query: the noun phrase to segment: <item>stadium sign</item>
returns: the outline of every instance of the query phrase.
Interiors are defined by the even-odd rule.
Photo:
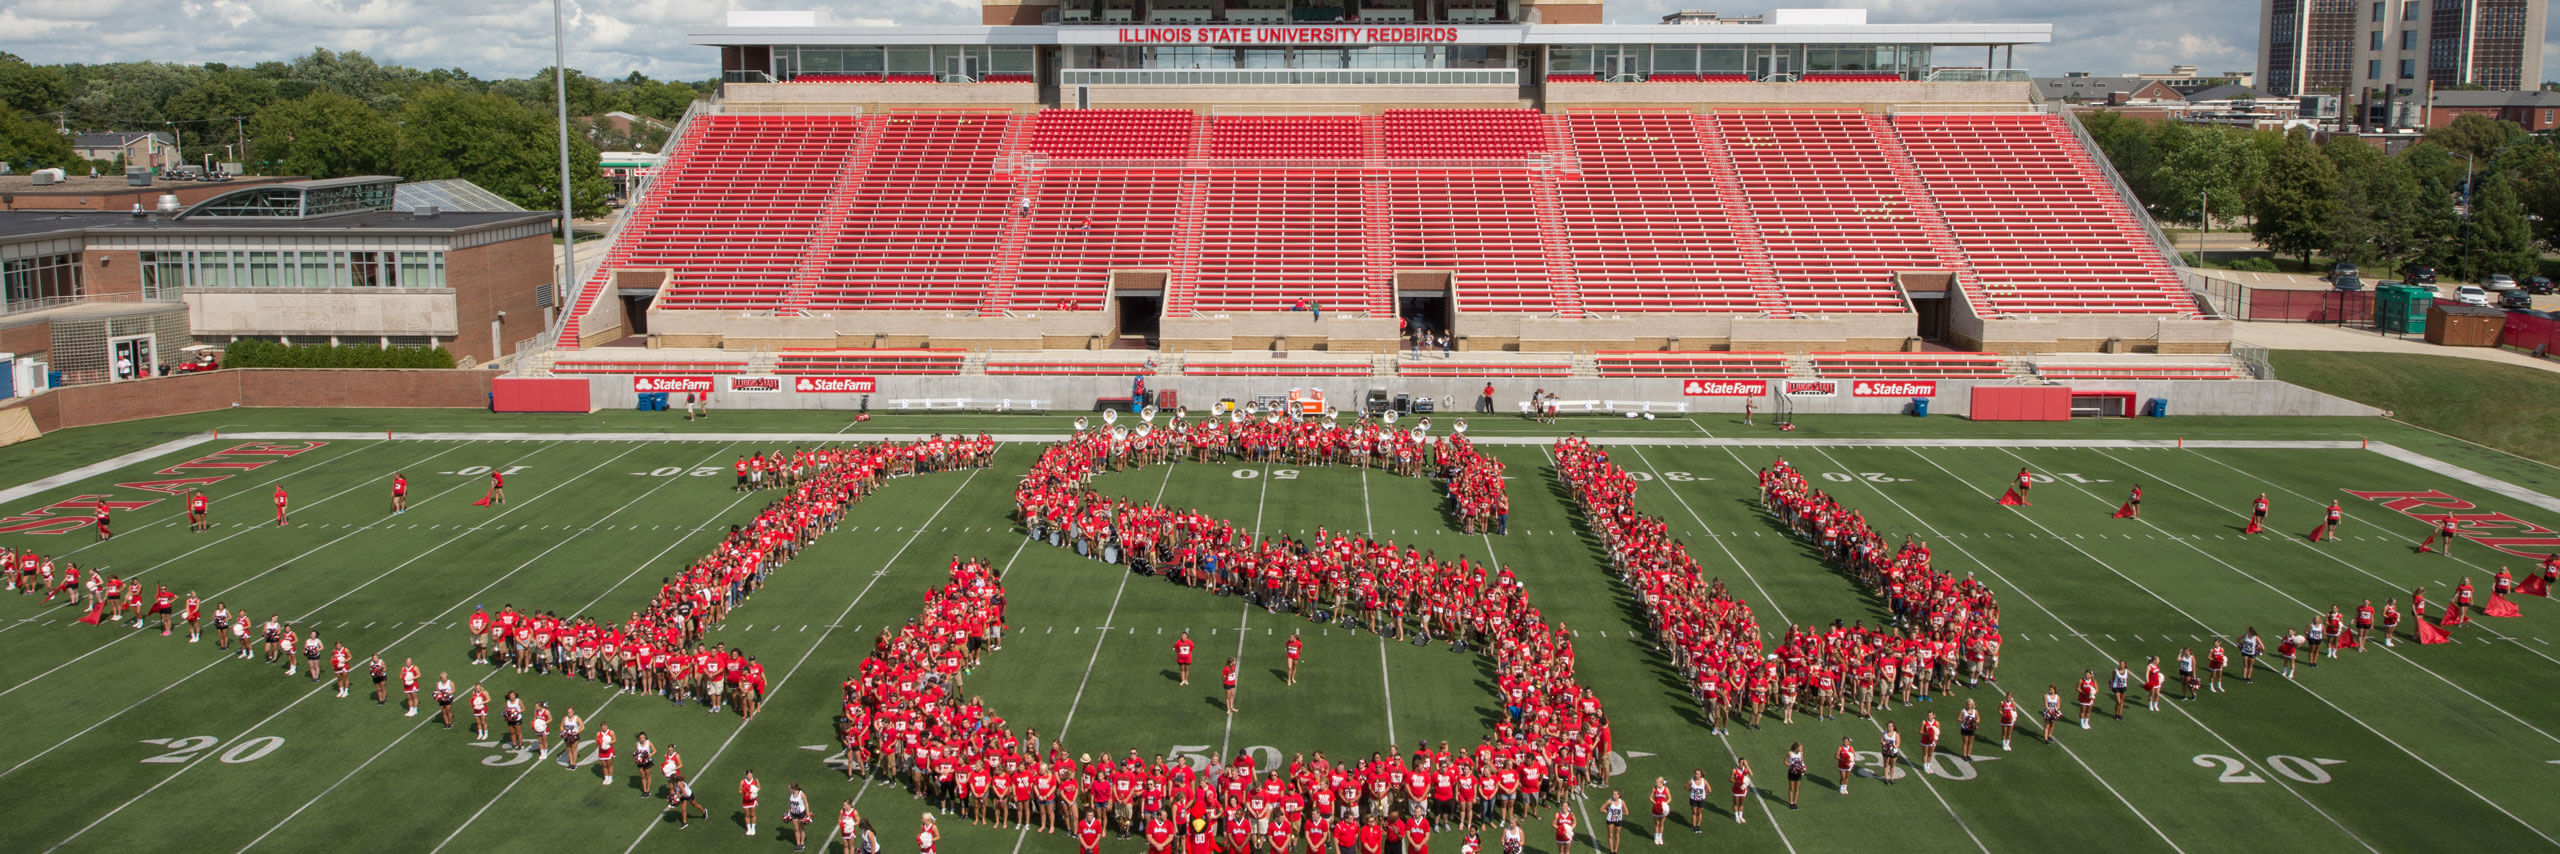
[[[1683,390],[1684,396],[1703,396],[1726,397],[1738,396],[1751,397],[1767,395],[1768,383],[1764,380],[1712,380],[1692,379],[1684,382]]]
[[[714,390],[712,378],[705,376],[643,376],[632,376],[633,390],[637,393],[655,393],[666,392],[689,393],[708,393]]]
[[[1835,380],[1788,380],[1784,382],[1783,394],[1792,397],[1823,397],[1836,396],[1839,391],[1839,382]]]
[[[780,377],[770,376],[734,376],[726,378],[727,389],[732,392],[761,393],[778,393],[783,389]]]
[[[1116,44],[1187,44],[1220,45],[1276,44],[1447,44],[1460,42],[1460,30],[1452,27],[1325,26],[1294,27],[1154,27],[1120,28],[1115,31]]]
[[[1858,381],[1852,384],[1852,397],[1934,397],[1936,392],[1935,381]]]
[[[876,391],[876,380],[872,377],[840,376],[801,376],[793,378],[793,391],[801,393],[872,393]]]

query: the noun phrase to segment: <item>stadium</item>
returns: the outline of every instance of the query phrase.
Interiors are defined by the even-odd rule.
[[[1857,9],[1605,24],[1598,3],[1510,0],[985,3],[980,27],[839,26],[817,12],[741,12],[686,35],[722,69],[655,158],[631,157],[620,215],[538,284],[546,214],[374,176],[203,189],[182,204],[0,217],[0,257],[51,257],[43,308],[0,311],[0,344],[85,373],[0,406],[0,793],[0,849],[1041,852],[1951,851],[2560,849],[2560,820],[2542,807],[2560,752],[2550,588],[2560,581],[2560,472],[2530,426],[2385,408],[2491,400],[2531,417],[2539,355],[2482,354],[2474,383],[2381,351],[2324,360],[2235,343],[2247,323],[2179,257],[2071,110],[2042,99],[2010,51],[2053,42],[2049,24],[1874,21]],[[460,369],[248,367],[125,378],[118,359],[269,336],[391,346],[396,332],[471,358]],[[299,289],[206,276],[281,248]]]

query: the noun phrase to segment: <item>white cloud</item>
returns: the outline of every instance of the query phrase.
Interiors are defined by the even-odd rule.
[[[553,64],[549,4],[494,0],[0,0],[0,48],[36,62],[98,62],[152,60],[245,64],[293,58],[317,47],[359,50],[380,61],[424,68],[460,67],[483,77],[519,77]],[[2169,64],[2195,64],[2208,73],[2254,67],[2258,3],[2247,0],[2158,0],[2145,4],[2058,3],[2036,0],[1768,0],[1767,6],[1865,7],[1876,22],[2050,22],[2056,26],[2052,45],[2019,48],[2015,62],[2042,75],[2083,70],[2101,74],[2162,70]],[[701,79],[714,75],[716,53],[684,42],[687,28],[718,25],[728,8],[819,9],[812,0],[729,0],[723,4],[679,0],[568,0],[571,65],[608,78],[636,70],[662,78]],[[889,0],[823,12],[824,19],[846,25],[952,25],[978,22],[978,0]],[[1644,23],[1681,8],[1721,8],[1705,0],[1616,0],[1607,6],[1612,23]],[[2555,29],[2546,48],[2546,76],[2560,77],[2560,29]],[[1980,58],[1960,50],[1940,61],[1968,64]],[[1764,6],[1724,4],[1726,12],[1756,11]]]

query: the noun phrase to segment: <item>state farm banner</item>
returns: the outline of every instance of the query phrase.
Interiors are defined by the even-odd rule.
[[[773,376],[734,376],[726,378],[727,391],[749,393],[779,393],[783,387],[781,378]]]
[[[636,375],[632,378],[634,392],[641,393],[673,392],[678,393],[708,393],[714,390],[713,380],[707,376],[666,376]]]
[[[1852,383],[1851,393],[1853,397],[1935,397],[1936,383],[1932,381],[1884,381],[1863,380]]]
[[[872,393],[876,391],[876,379],[872,377],[842,376],[800,376],[792,378],[792,390],[801,393]]]
[[[1839,382],[1835,380],[1786,380],[1782,392],[1789,397],[1823,397],[1836,396],[1839,391]]]
[[[1737,396],[1752,397],[1766,396],[1768,389],[1768,382],[1764,380],[1715,380],[1693,379],[1684,382],[1683,389],[1684,396],[1702,396],[1725,397]]]

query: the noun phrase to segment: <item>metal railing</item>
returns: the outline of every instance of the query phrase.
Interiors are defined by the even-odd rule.
[[[2030,71],[2023,69],[1934,68],[1922,79],[1926,82],[2030,82]]]
[[[2072,110],[2060,105],[2050,105],[2053,112],[2059,116],[2098,169],[2107,179],[2120,200],[2142,226],[2158,252],[2166,256],[2173,270],[2184,271],[2188,266],[2139,198],[2131,190],[2104,151],[2087,132]]]
[[[2235,343],[2231,347],[2231,356],[2242,364],[2255,379],[2271,381],[2277,379],[2271,363],[2268,348]]]
[[[1519,78],[1517,68],[1492,69],[1065,69],[1060,72],[1062,86],[1099,85],[1217,85],[1240,86],[1284,85],[1491,85],[1518,86]]]
[[[580,297],[595,274],[603,265],[623,236],[624,231],[647,204],[662,173],[675,165],[672,161],[696,116],[722,113],[722,107],[716,98],[696,99],[672,128],[661,151],[664,158],[657,169],[641,170],[623,207],[623,215],[615,220],[601,241],[596,241],[592,251],[583,256],[569,283],[567,292],[560,294],[555,302],[562,309],[539,341],[555,343],[577,311]]]
[[[12,299],[0,304],[0,316],[7,316],[89,303],[180,303],[179,288],[164,289],[163,295],[157,298],[146,298],[137,293],[113,293],[19,299]]]

